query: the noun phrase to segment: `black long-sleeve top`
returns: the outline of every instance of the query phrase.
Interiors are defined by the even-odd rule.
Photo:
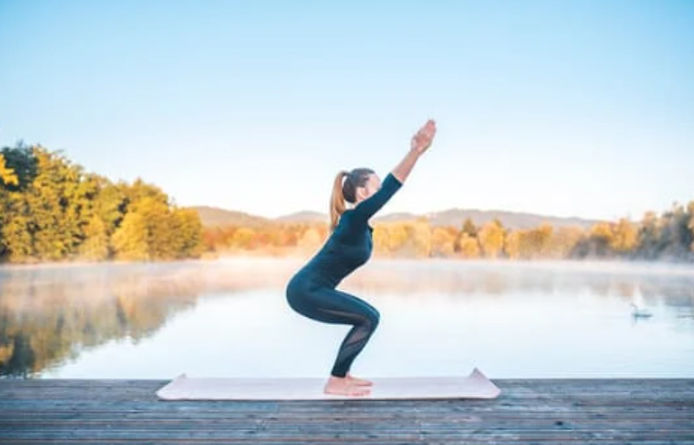
[[[315,282],[324,285],[335,287],[343,278],[362,265],[370,258],[373,249],[372,236],[373,228],[368,224],[368,220],[385,204],[402,185],[402,184],[390,171],[383,181],[379,190],[369,197],[363,200],[354,207],[343,212],[335,229],[321,248],[298,273],[304,274]]]

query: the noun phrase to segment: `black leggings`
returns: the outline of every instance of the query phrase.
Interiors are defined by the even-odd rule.
[[[286,298],[293,310],[305,316],[318,321],[336,324],[348,324],[353,326],[346,335],[340,346],[331,371],[332,376],[344,377],[350,368],[353,361],[364,347],[378,325],[380,317],[378,310],[365,301],[353,295],[326,285],[317,283],[309,277],[297,273],[290,281],[286,289]]]

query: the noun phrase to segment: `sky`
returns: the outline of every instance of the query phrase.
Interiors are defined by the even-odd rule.
[[[130,182],[139,177],[164,189],[178,206],[210,205],[272,218],[303,210],[327,212],[333,179],[340,170],[369,166],[382,178],[408,153],[411,135],[431,117],[437,121],[437,134],[431,147],[417,162],[407,181],[381,212],[429,213],[457,207],[615,220],[624,216],[638,221],[648,209],[659,213],[694,199],[694,1],[399,1],[389,2],[225,1],[0,1],[0,146],[14,146],[19,140],[59,151],[87,171]]]

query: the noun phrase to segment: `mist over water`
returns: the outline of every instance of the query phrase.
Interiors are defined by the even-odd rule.
[[[382,314],[379,326],[351,369],[356,376],[466,375],[476,366],[490,377],[694,377],[694,266],[684,264],[569,261],[409,260],[374,259],[338,284],[338,288],[371,302]],[[339,345],[350,326],[316,322],[293,311],[286,302],[284,291],[288,279],[306,260],[302,258],[232,258],[153,263],[52,264],[4,266],[0,268],[0,378],[172,378],[185,371],[189,376],[328,376]],[[633,317],[634,307],[651,312],[651,317]]]

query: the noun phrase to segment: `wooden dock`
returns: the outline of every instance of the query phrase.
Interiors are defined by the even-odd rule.
[[[249,401],[160,401],[154,393],[169,380],[40,379],[28,380],[0,379],[0,443],[135,443],[139,444],[204,443],[247,443],[302,444],[310,442],[388,444],[426,443],[431,444],[558,444],[694,444],[694,379],[491,379],[503,391],[498,398],[491,400],[403,400]]]

